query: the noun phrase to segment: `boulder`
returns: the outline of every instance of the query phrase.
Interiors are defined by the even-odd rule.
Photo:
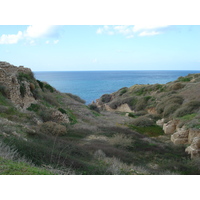
[[[189,131],[188,140],[189,144],[191,144],[193,140],[194,137],[200,137],[200,130],[194,129],[190,129]]]
[[[190,146],[187,147],[185,151],[189,154],[191,154],[191,158],[200,157],[200,137],[194,137]]]
[[[177,123],[178,122],[172,120],[166,123],[164,123],[163,128],[165,134],[173,134],[175,132]]]
[[[182,128],[180,129],[172,135],[171,136],[171,141],[175,144],[187,144],[188,142],[188,138],[189,130],[185,129],[186,128]]]
[[[156,123],[158,126],[163,127],[164,123],[164,117],[163,119],[157,120]]]

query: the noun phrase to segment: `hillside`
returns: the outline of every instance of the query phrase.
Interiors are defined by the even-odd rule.
[[[22,66],[17,67],[5,62],[0,62],[0,141],[2,145],[0,157],[1,174],[5,174],[5,165],[9,166],[11,162],[20,169],[21,159],[34,175],[36,166],[39,174],[113,174],[125,174],[129,175],[146,174],[199,174],[200,172],[198,161],[199,107],[199,74],[190,75],[186,77],[181,77],[176,81],[163,85],[158,84],[152,85],[136,85],[129,88],[123,88],[112,94],[103,95],[96,103],[86,106],[83,100],[75,95],[67,93],[61,93],[47,83],[35,79],[31,70]],[[17,156],[7,156],[13,151],[17,153]],[[15,174],[27,174],[23,170],[19,171]],[[187,146],[188,153],[184,152]],[[170,137],[174,142],[170,142]]]

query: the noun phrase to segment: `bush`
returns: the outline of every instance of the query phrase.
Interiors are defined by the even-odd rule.
[[[40,107],[40,105],[36,104],[31,104],[27,109],[27,110],[36,112],[39,111]]]
[[[58,100],[57,100],[55,95],[51,93],[44,93],[43,95],[43,99],[47,102],[53,106],[54,106],[58,107],[59,105]]]
[[[51,122],[46,122],[41,125],[40,127],[40,131],[45,134],[50,135],[65,135],[67,132],[66,127],[62,125],[49,121]]]
[[[104,103],[107,103],[111,101],[112,96],[109,94],[105,94],[101,97],[101,101]]]
[[[184,85],[181,83],[177,83],[173,84],[170,88],[170,90],[177,90],[181,89],[186,85]]]
[[[27,73],[19,72],[17,77],[20,82],[23,81],[29,81],[29,82],[33,80],[34,80],[34,74],[31,72]]]
[[[44,86],[44,87],[52,93],[54,92],[54,88],[50,85],[46,83]]]
[[[44,87],[44,83],[38,80],[37,81],[41,89],[43,90]]]
[[[185,104],[175,112],[174,116],[177,117],[181,117],[188,114],[192,114],[193,112],[198,111],[198,110],[200,107],[200,101],[190,101],[190,102]]]
[[[20,84],[20,93],[22,97],[24,97],[26,93],[26,88],[24,83]]]
[[[145,116],[141,116],[133,120],[131,124],[136,125],[134,126],[139,126],[144,127],[154,125],[154,121],[150,119]]]
[[[7,97],[7,90],[5,86],[1,85],[0,86],[0,92],[3,96]]]
[[[163,117],[167,117],[174,113],[180,106],[179,104],[175,103],[167,105],[164,109],[163,116]]]
[[[70,93],[64,93],[67,95],[76,101],[77,101],[84,104],[86,103],[86,101],[82,99],[78,96]]]
[[[110,144],[122,147],[127,147],[132,145],[132,138],[128,136],[127,136],[124,134],[118,134],[120,133],[113,135],[110,139],[109,137],[109,142]]]

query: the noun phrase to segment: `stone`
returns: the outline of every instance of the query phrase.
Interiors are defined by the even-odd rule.
[[[188,140],[189,144],[191,144],[193,140],[194,137],[200,137],[200,130],[196,129],[190,129],[189,131]]]
[[[173,143],[178,145],[179,144],[187,144],[188,142],[188,138],[189,130],[188,130],[184,128],[180,129],[172,135],[171,136],[171,140]]]
[[[164,117],[163,119],[157,120],[156,123],[158,126],[163,127],[164,123]]]
[[[175,132],[176,128],[176,122],[172,120],[166,123],[164,123],[163,128],[165,134],[173,134]]]
[[[194,137],[190,146],[187,147],[185,151],[189,154],[191,154],[191,158],[200,157],[200,137]]]

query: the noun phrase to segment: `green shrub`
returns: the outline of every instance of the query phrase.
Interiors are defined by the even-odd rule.
[[[37,81],[41,89],[43,90],[44,87],[44,83],[38,80]]]
[[[67,113],[64,109],[60,108],[58,110],[63,114],[67,114]]]
[[[189,77],[182,77],[182,76],[178,78],[178,81],[183,82],[188,82],[193,78]]]
[[[124,87],[126,88],[121,88],[120,91],[119,96],[121,96],[127,92],[128,90],[128,88]]]
[[[24,83],[21,83],[20,86],[20,93],[22,97],[24,97],[26,93],[26,88]]]
[[[52,93],[54,92],[54,88],[50,85],[46,83],[44,86],[44,87]]]
[[[34,80],[34,74],[31,72],[27,73],[19,72],[17,77],[20,82],[25,81],[29,81],[30,82]]]
[[[36,104],[32,104],[26,109],[30,111],[38,112],[40,108],[40,105]]]
[[[7,97],[7,90],[5,86],[1,85],[0,86],[0,92],[3,96]]]
[[[59,105],[58,101],[55,95],[51,93],[44,93],[43,95],[43,99],[47,102],[53,106],[58,107]]]
[[[102,94],[101,100],[103,103],[107,103],[111,101],[111,97],[113,97],[109,94],[104,94],[103,96]]]
[[[100,112],[99,109],[96,104],[91,104],[88,106],[90,110],[93,110],[97,112]]]

